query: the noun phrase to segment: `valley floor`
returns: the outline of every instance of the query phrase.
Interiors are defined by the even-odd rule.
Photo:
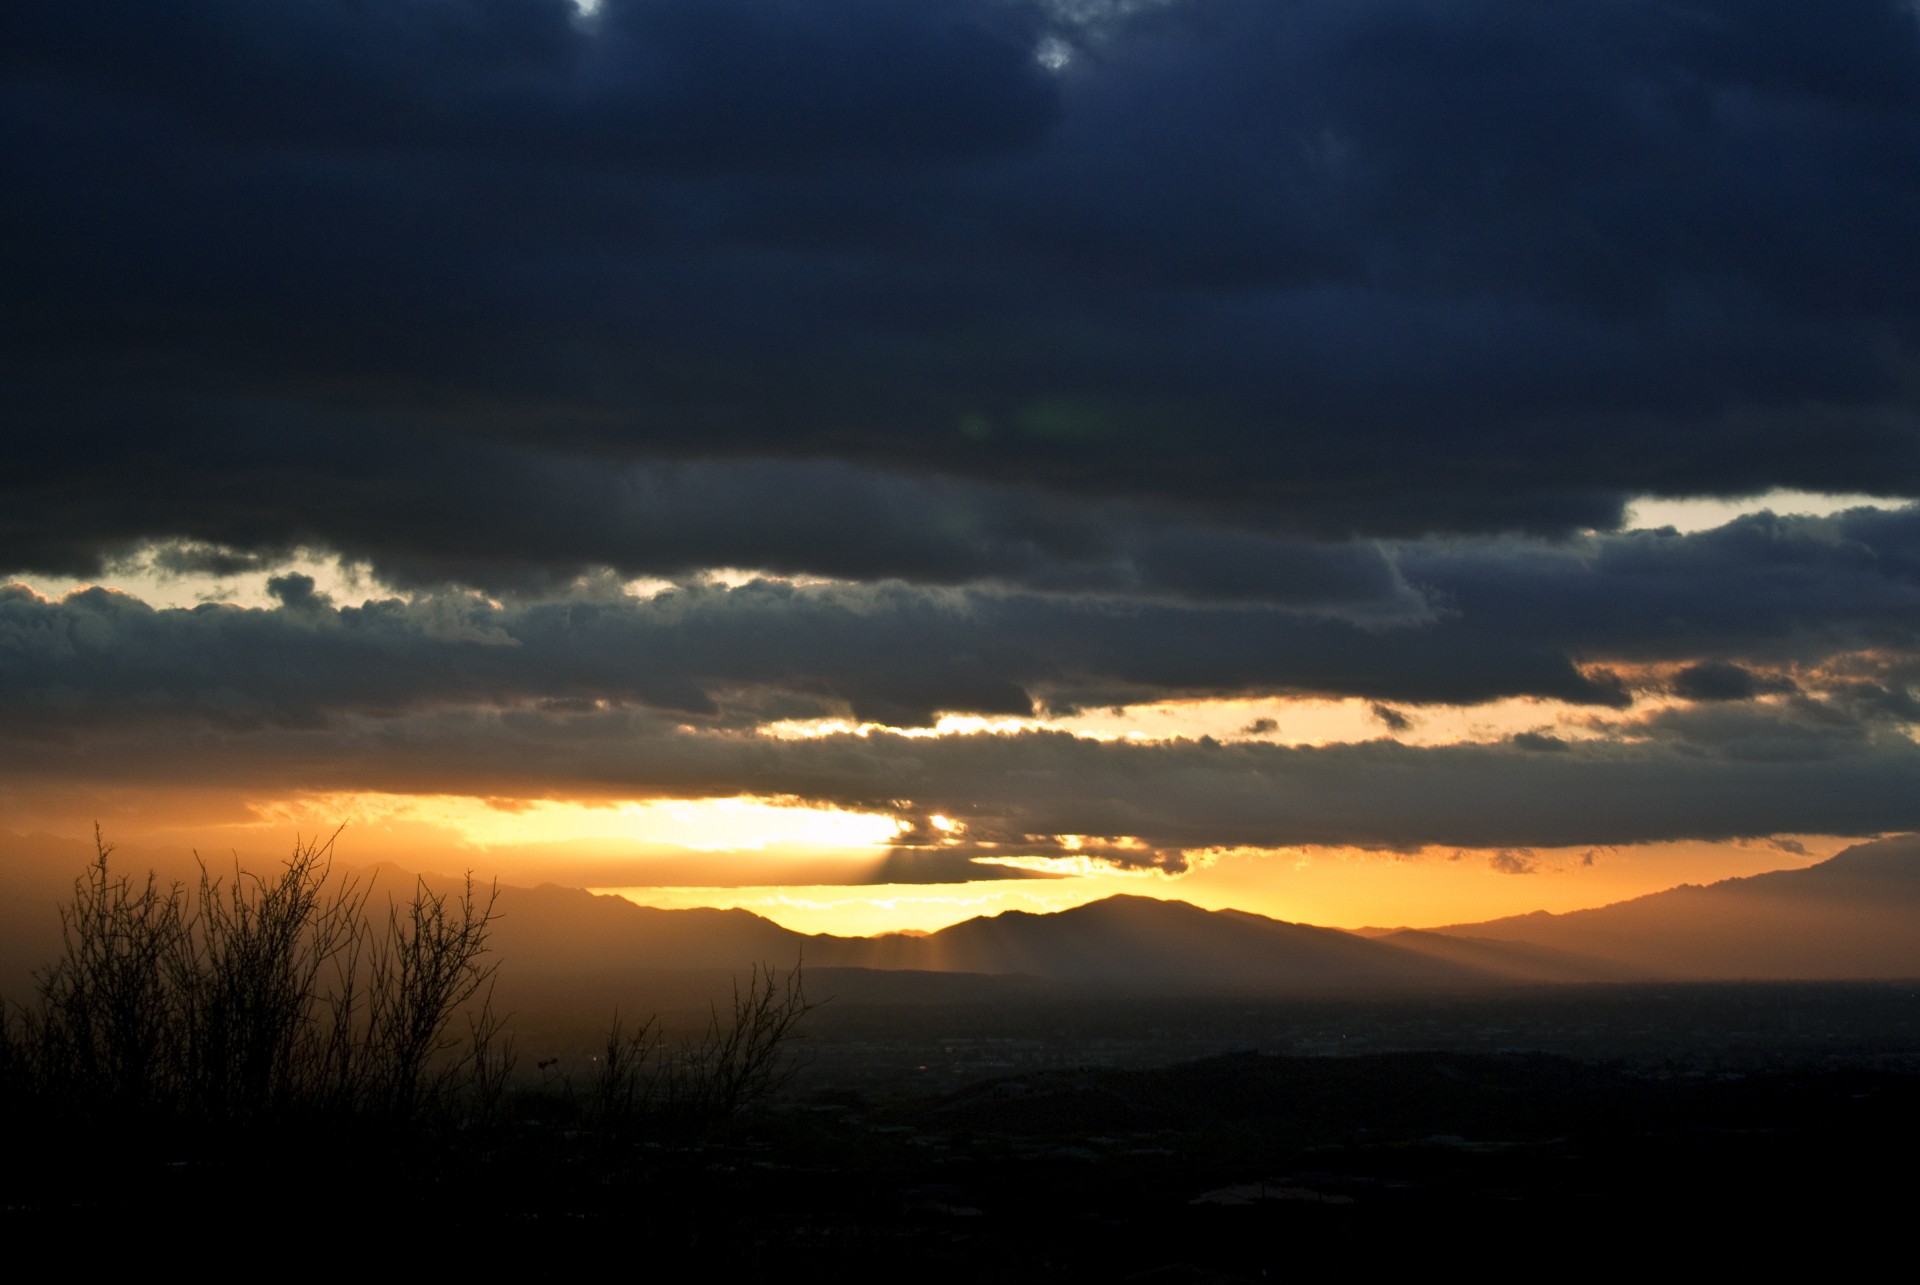
[[[1906,1236],[1920,1123],[1920,987],[1627,989],[1523,996],[1434,1008],[1431,1001],[1376,1001],[1372,1008],[1280,1006],[1264,1020],[1309,1029],[1338,1013],[1360,1045],[1384,1046],[1424,1032],[1429,1047],[1328,1056],[1242,1050],[1151,1067],[1146,1045],[942,1086],[918,1061],[882,1075],[881,1035],[891,1029],[898,1054],[916,1056],[925,1033],[881,1012],[845,1013],[818,1035],[818,1054],[867,1046],[868,1064],[823,1057],[767,1110],[697,1138],[644,1128],[586,1129],[553,1092],[529,1087],[494,1128],[458,1131],[396,1147],[376,1136],[256,1138],[220,1154],[116,1156],[102,1150],[9,1150],[3,1228],[15,1246],[84,1244],[140,1262],[178,1254],[234,1256],[189,1267],[234,1270],[316,1250],[354,1269],[370,1254],[542,1278],[576,1275],[610,1254],[647,1271],[688,1260],[720,1273],[1006,1281],[1272,1279],[1305,1271],[1456,1266],[1476,1271],[1574,1269],[1596,1264],[1710,1270],[1818,1257],[1831,1270]],[[1249,1014],[1243,1009],[1188,1007],[1192,1030]],[[1521,1047],[1607,1037],[1616,1048],[1545,1052]],[[962,1030],[984,1014],[921,1012],[922,1023]],[[1118,1011],[1082,1010],[1082,1034],[1098,1040]]]

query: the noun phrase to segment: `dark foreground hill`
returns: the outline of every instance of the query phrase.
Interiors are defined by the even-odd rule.
[[[504,1125],[420,1140],[405,1148],[279,1145],[227,1156],[130,1155],[104,1180],[98,1154],[10,1152],[0,1164],[0,1231],[21,1244],[85,1244],[95,1266],[149,1265],[157,1246],[197,1245],[219,1265],[284,1261],[292,1245],[329,1253],[323,1233],[353,1235],[391,1267],[440,1271],[479,1261],[518,1280],[574,1277],[620,1254],[724,1278],[839,1279],[906,1275],[915,1281],[1254,1281],[1367,1269],[1431,1274],[1439,1264],[1469,1256],[1483,1271],[1538,1270],[1577,1254],[1580,1267],[1725,1273],[1813,1259],[1867,1261],[1908,1250],[1908,1186],[1885,1165],[1888,1143],[1920,1128],[1920,1080],[1898,1072],[1828,1068],[1742,1075],[1646,1074],[1546,1057],[1411,1052],[1344,1059],[1238,1054],[1152,1069],[1048,1071],[974,1084],[955,1093],[883,1105],[849,1094],[797,1099],[690,1145],[593,1131],[529,1098]]]

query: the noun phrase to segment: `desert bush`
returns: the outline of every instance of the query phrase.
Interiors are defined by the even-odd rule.
[[[421,1125],[481,1127],[499,1123],[519,1105],[546,1114],[515,1079],[515,1048],[491,1002],[494,965],[485,959],[497,894],[477,891],[471,879],[455,894],[436,893],[419,881],[407,901],[384,899],[377,915],[370,885],[332,872],[332,839],[299,843],[277,873],[218,878],[203,864],[193,886],[119,874],[96,834],[96,856],[61,909],[62,953],[38,978],[32,1002],[0,1013],[0,1109],[16,1125],[66,1148],[75,1130],[115,1147],[157,1135],[213,1142],[245,1135],[284,1136],[283,1126],[360,1125],[359,1136],[398,1137]],[[799,964],[784,972],[758,964],[725,1003],[711,1005],[705,1032],[683,1042],[666,1040],[656,1019],[629,1030],[617,1016],[583,1081],[562,1080],[557,1106],[603,1136],[626,1139],[643,1130],[686,1138],[733,1119],[779,1090],[794,1072],[797,1027],[811,1009]],[[464,1011],[464,1039],[451,1028]]]
[[[583,1088],[574,1092],[581,1114],[588,1124],[607,1133],[621,1134],[630,1130],[653,1111],[658,1099],[662,1039],[657,1020],[651,1019],[629,1032],[616,1011],[599,1055],[593,1060]]]
[[[669,1043],[654,1019],[629,1032],[617,1014],[583,1086],[569,1086],[584,1122],[606,1133],[620,1137],[642,1129],[667,1134],[698,1133],[731,1120],[776,1094],[800,1067],[795,1048],[800,1022],[819,1005],[806,997],[801,964],[783,973],[767,964],[755,964],[744,984],[736,979],[729,1007],[712,1004],[704,1034],[682,1043]]]
[[[730,1117],[782,1088],[798,1068],[792,1043],[799,1023],[816,1005],[805,997],[803,970],[798,964],[782,978],[770,966],[756,965],[745,987],[735,982],[730,1013],[724,1017],[716,1004],[704,1040],[688,1049],[678,1064],[679,1074],[669,1087],[692,1105],[717,1118]]]
[[[370,887],[331,874],[331,839],[297,844],[281,870],[268,878],[236,870],[229,883],[202,866],[197,886],[133,880],[110,867],[111,848],[96,837],[96,856],[60,913],[63,947],[60,959],[38,975],[35,1000],[0,1020],[0,1065],[12,1104],[69,1118],[198,1126],[246,1126],[268,1119],[369,1116],[404,1124],[454,1094],[471,1076],[447,1031],[454,1017],[489,981],[493,967],[483,961],[494,900],[477,895],[470,878],[459,897],[432,892],[420,881],[407,903],[392,905],[383,925],[369,913]],[[499,1024],[483,1009],[470,1033],[472,1046],[486,1054]]]

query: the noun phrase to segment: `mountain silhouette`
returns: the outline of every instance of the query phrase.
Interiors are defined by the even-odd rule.
[[[571,889],[503,890],[498,944],[504,956],[538,968],[738,968],[754,960],[784,963],[803,958],[809,967],[1030,976],[1054,981],[1223,990],[1270,990],[1685,979],[1831,979],[1920,976],[1920,836],[1910,835],[1857,845],[1811,867],[1675,888],[1606,907],[1560,914],[1544,912],[1438,929],[1359,934],[1151,897],[1115,896],[1049,915],[1017,911],[971,919],[933,933],[857,938],[791,932],[746,911],[654,911]]]
[[[1556,914],[1543,912],[1433,930],[1433,936],[1585,959],[1602,974],[1698,979],[1827,979],[1920,977],[1920,835],[1905,835],[1853,846],[1814,866],[1725,880],[1708,885],[1687,885],[1599,908]]]
[[[1343,931],[1281,921],[1236,910],[1208,911],[1184,902],[1122,894],[1049,915],[1016,911],[972,919],[932,934],[917,943],[923,966],[932,970],[1022,974],[1079,982],[1128,982],[1237,989],[1348,986],[1404,987],[1483,980],[1480,969],[1417,955]]]
[[[924,935],[890,934],[869,938],[796,933],[743,910],[659,910],[547,884],[535,889],[501,888],[493,946],[517,968],[546,973],[635,969],[738,968],[759,960],[784,965],[803,958],[808,967],[1022,975],[1061,981],[1239,989],[1345,986],[1396,988],[1488,980],[1480,968],[1396,948],[1342,931],[1284,922],[1235,910],[1208,911],[1183,902],[1119,895],[1049,915],[1017,911],[973,919]]]
[[[505,981],[547,995],[621,987],[640,974],[708,972],[720,978],[755,965],[896,974],[882,988],[889,994],[952,992],[959,975],[1164,990],[1256,991],[1395,990],[1484,985],[1672,979],[1823,979],[1920,977],[1920,834],[1856,845],[1814,866],[1673,889],[1600,908],[1560,914],[1542,912],[1440,929],[1348,932],[1150,897],[1116,896],[1047,915],[1017,911],[978,917],[932,933],[849,937],[795,932],[745,910],[648,908],[617,897],[552,885],[498,888],[489,940]],[[53,877],[57,864],[5,862],[0,965],[15,992],[30,968],[51,962],[60,942],[55,905],[71,876]],[[408,896],[417,876],[382,865],[357,872],[385,895]],[[458,892],[458,882],[430,875],[424,881],[437,892]],[[41,848],[43,835],[19,846]]]

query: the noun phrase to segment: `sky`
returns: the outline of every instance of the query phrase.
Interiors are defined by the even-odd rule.
[[[1462,922],[1813,862],[1860,838],[1920,827],[1920,12],[1906,0],[1540,3],[1502,0],[205,0],[22,0],[0,10],[0,373],[8,406],[0,473],[0,831],[33,836],[266,852],[344,824],[343,855],[612,889],[657,905],[740,904],[807,930],[880,932],[1133,891],[1341,926]]]

